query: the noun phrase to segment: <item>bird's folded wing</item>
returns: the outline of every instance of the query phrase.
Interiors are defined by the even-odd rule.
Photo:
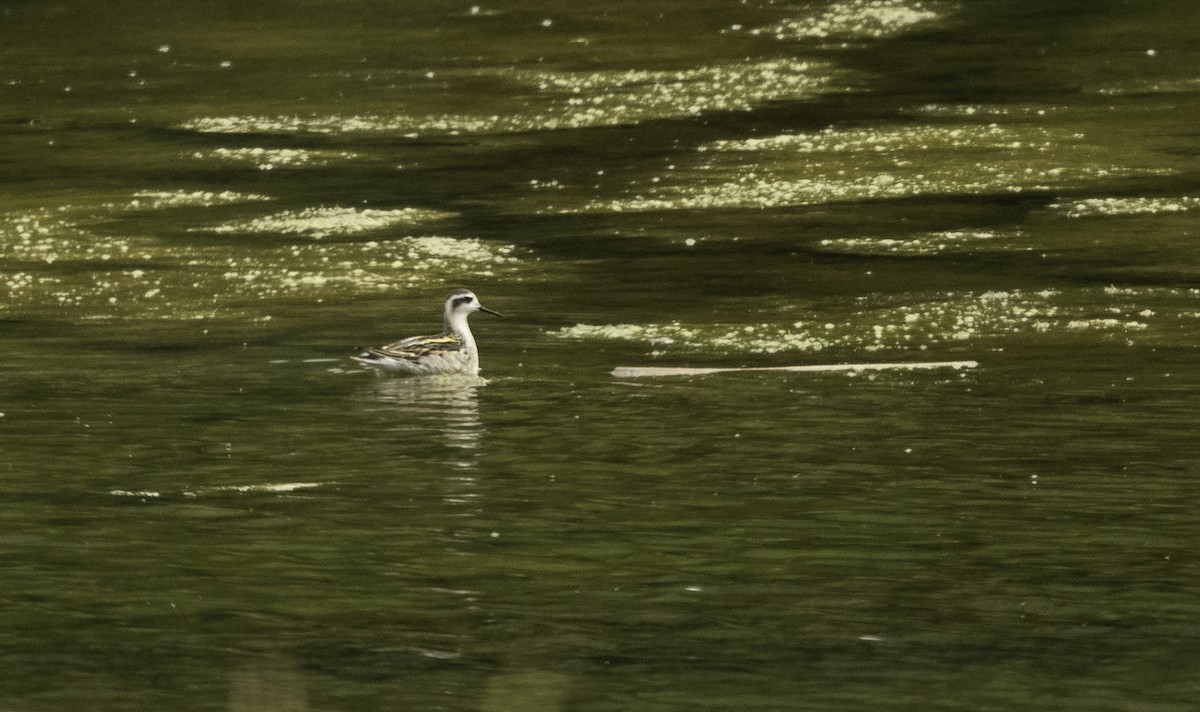
[[[438,334],[440,335],[411,337],[379,347],[370,350],[376,354],[392,358],[409,359],[415,359],[432,354],[448,352],[456,352],[462,349],[464,341],[454,334]]]

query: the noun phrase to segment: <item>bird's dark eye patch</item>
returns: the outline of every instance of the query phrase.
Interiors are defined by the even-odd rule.
[[[470,295],[463,295],[465,296],[456,297],[452,303],[455,308],[462,306],[462,305],[471,303],[474,299],[474,297]]]

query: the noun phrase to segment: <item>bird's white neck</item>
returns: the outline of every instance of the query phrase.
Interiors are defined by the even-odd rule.
[[[454,311],[448,308],[444,314],[444,328],[447,333],[452,333],[470,335],[470,331],[468,323],[468,314],[465,312]]]
[[[478,349],[469,326],[467,313],[447,310],[444,316],[444,327],[447,333],[454,334],[460,337],[463,341],[464,349],[469,361],[471,369],[478,374]]]

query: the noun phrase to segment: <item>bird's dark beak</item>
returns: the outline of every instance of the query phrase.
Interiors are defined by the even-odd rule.
[[[498,312],[488,308],[480,305],[479,310],[480,311],[500,317],[504,316]]]

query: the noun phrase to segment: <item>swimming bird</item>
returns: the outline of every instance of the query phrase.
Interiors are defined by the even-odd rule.
[[[478,376],[479,370],[479,359],[477,346],[468,324],[468,316],[477,310],[501,317],[498,312],[482,306],[475,294],[466,289],[456,289],[449,294],[445,303],[443,316],[444,333],[436,335],[411,337],[379,347],[365,348],[353,358],[363,363],[380,369],[408,375],[426,375],[449,374]]]

